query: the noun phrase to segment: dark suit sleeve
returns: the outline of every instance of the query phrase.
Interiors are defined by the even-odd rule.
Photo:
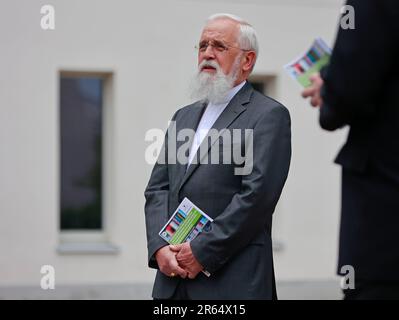
[[[154,256],[155,252],[162,247],[169,244],[159,236],[159,232],[168,220],[168,216],[169,180],[167,158],[168,160],[168,133],[171,127],[169,127],[165,137],[161,153],[153,169],[147,186],[144,194],[146,199],[145,206],[145,214],[147,238],[148,254],[148,265],[152,268],[158,268],[156,260]],[[175,122],[177,115],[177,111],[171,120]]]
[[[262,115],[255,125],[253,135],[253,169],[251,173],[242,177],[242,186],[240,192],[234,195],[230,203],[222,213],[213,221],[211,231],[201,233],[190,243],[194,255],[207,271],[211,273],[223,266],[233,255],[250,243],[254,236],[260,233],[265,227],[267,221],[271,221],[271,216],[279,198],[288,173],[291,151],[290,117],[287,109],[279,105]]]
[[[353,6],[355,10],[355,29],[345,29],[339,28],[337,38],[329,66],[322,73],[324,84],[322,90],[323,104],[320,110],[320,125],[327,130],[334,130],[347,124],[351,125],[356,122],[371,119],[375,115],[378,102],[384,90],[384,86],[389,78],[393,59],[397,59],[395,47],[396,39],[392,39],[387,22],[389,15],[397,14],[397,6],[394,1],[356,0],[350,0],[347,4]]]

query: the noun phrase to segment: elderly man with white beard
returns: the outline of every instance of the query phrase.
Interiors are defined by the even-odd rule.
[[[156,299],[276,299],[271,236],[273,213],[288,175],[291,153],[290,117],[287,109],[278,102],[254,90],[247,80],[254,67],[258,52],[258,43],[254,28],[247,22],[236,16],[228,14],[217,14],[208,18],[198,44],[198,71],[191,86],[192,96],[198,101],[177,111],[173,117],[171,124],[178,133],[191,128],[195,133],[189,148],[186,161],[170,162],[179,148],[169,148],[171,126],[166,135],[163,149],[166,161],[158,161],[155,165],[145,192],[146,201],[145,210],[149,267],[158,269],[152,295]],[[211,225],[189,242],[177,245],[169,245],[158,233],[185,197],[214,219]],[[204,163],[203,156],[214,151],[221,153],[232,148],[225,148],[227,143],[228,147],[239,148],[245,155],[244,163],[229,162],[217,163]],[[209,145],[210,132],[233,133],[248,131],[252,132],[250,143],[253,149],[252,155],[245,154],[248,149],[248,140],[213,140]],[[241,168],[251,162],[251,171],[237,175],[237,168]],[[182,146],[183,142],[176,138],[175,146]]]

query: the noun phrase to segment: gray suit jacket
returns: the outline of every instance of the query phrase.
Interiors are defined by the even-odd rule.
[[[214,219],[210,229],[203,232],[190,243],[195,258],[212,274],[209,278],[201,273],[193,280],[167,277],[158,270],[153,289],[153,298],[167,299],[171,297],[180,281],[184,281],[190,298],[197,299],[272,299],[275,292],[271,236],[272,216],[288,174],[291,152],[290,116],[288,110],[278,102],[259,93],[247,82],[231,101],[212,127],[219,130],[246,129],[253,129],[253,171],[246,175],[235,175],[234,169],[241,166],[233,162],[229,164],[191,164],[186,171],[186,165],[168,163],[155,165],[145,192],[146,201],[145,208],[148,248],[149,267],[158,268],[154,255],[159,248],[168,244],[157,234],[185,196]],[[177,111],[172,120],[176,121],[176,131],[186,128],[196,129],[205,107],[204,103],[198,102]],[[164,147],[167,155],[170,150],[166,133]],[[210,145],[209,152],[217,146],[221,142],[217,141]],[[177,149],[183,142],[176,141]]]

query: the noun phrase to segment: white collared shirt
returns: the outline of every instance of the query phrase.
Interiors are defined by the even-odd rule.
[[[209,103],[204,112],[201,119],[195,134],[192,145],[190,151],[188,165],[189,166],[194,158],[194,157],[197,152],[200,145],[216,121],[227,106],[231,100],[246,83],[245,79],[244,81],[239,84],[233,88],[229,90],[226,96],[225,102],[218,104]]]

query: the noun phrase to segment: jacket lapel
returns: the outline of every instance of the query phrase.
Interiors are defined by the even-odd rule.
[[[233,98],[219,117],[212,126],[211,130],[216,129],[219,133],[220,136],[226,128],[227,129],[241,113],[247,109],[243,106],[248,103],[253,90],[252,86],[247,82],[243,87]],[[180,190],[200,164],[202,159],[208,154],[204,152],[202,157],[194,164],[190,164],[185,173],[181,182],[179,189]],[[209,133],[200,145],[194,158],[195,159],[197,158],[201,148],[204,148],[209,136]],[[211,144],[207,146],[209,151],[212,146],[219,139],[214,139]],[[199,123],[200,119],[199,119],[194,130],[196,129]],[[185,168],[187,167],[181,166]]]

